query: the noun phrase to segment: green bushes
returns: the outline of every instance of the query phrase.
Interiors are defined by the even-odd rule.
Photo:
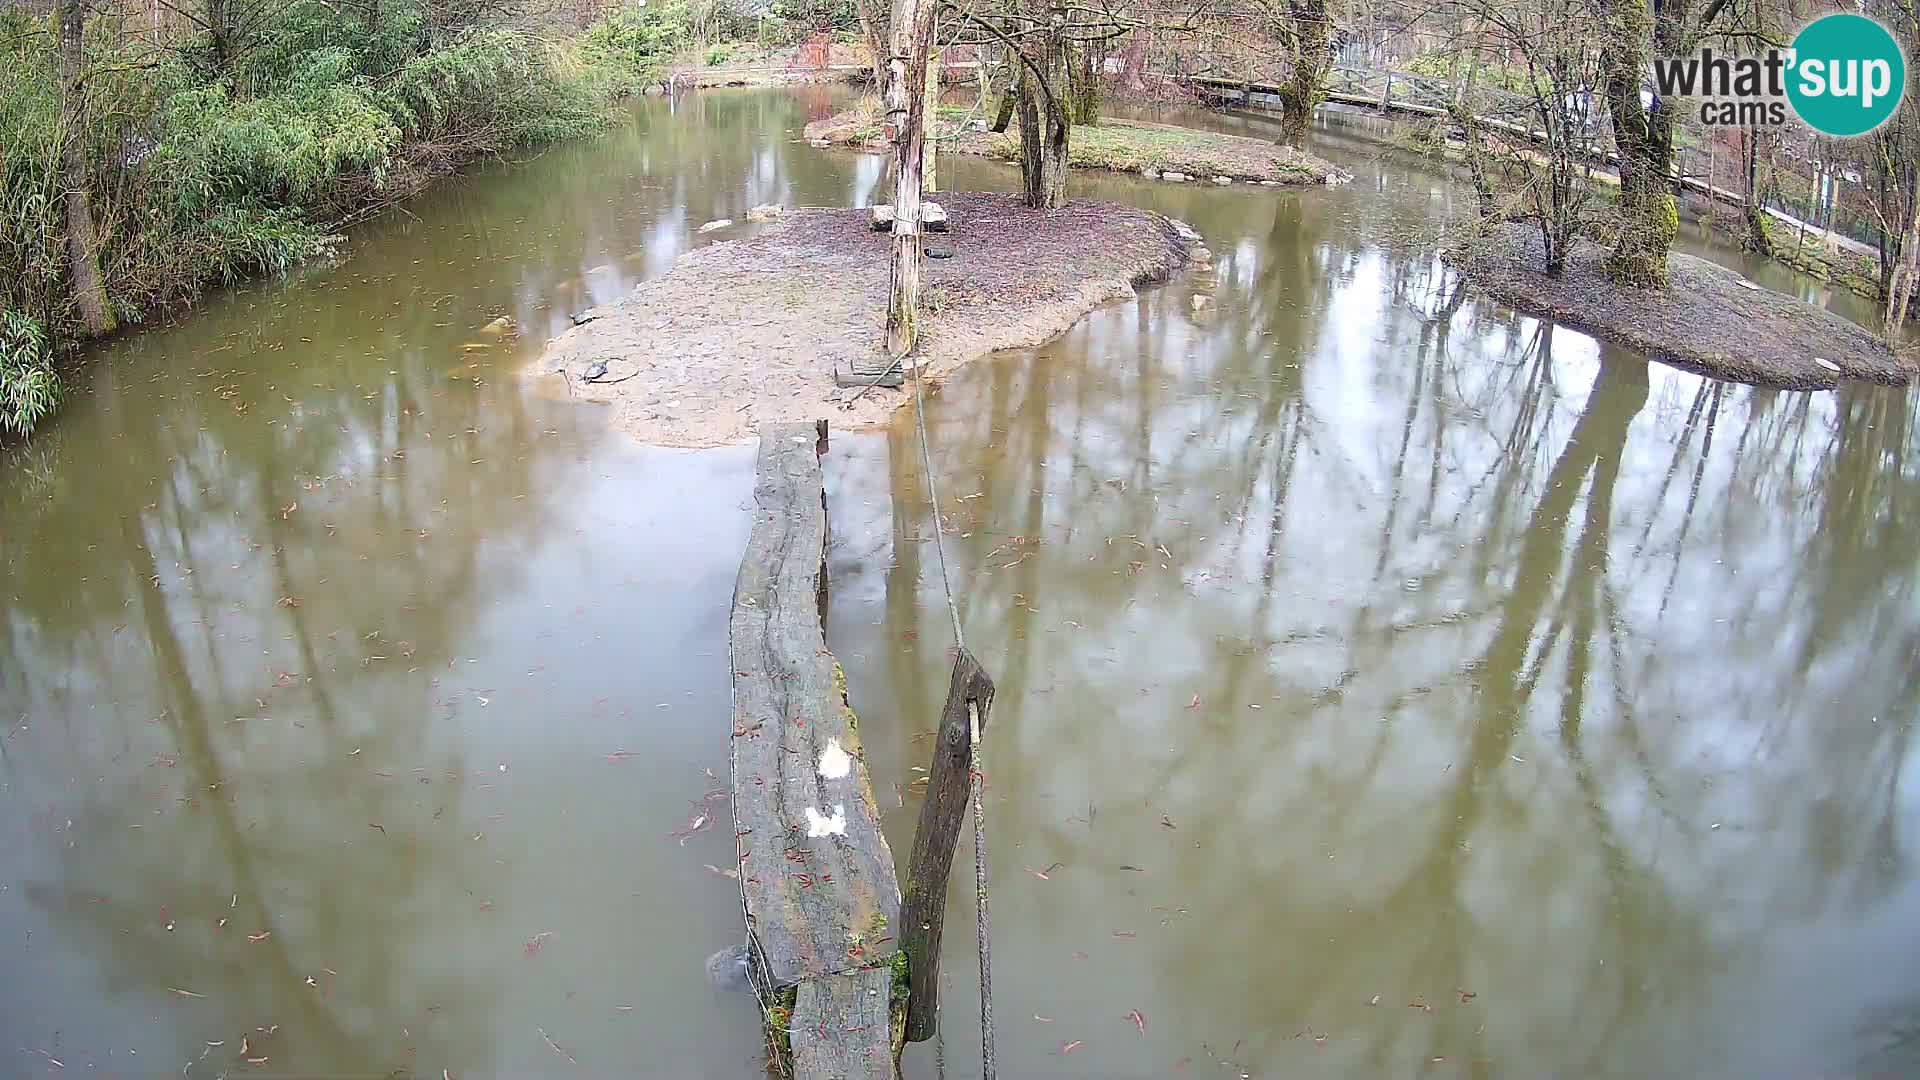
[[[643,80],[652,78],[689,39],[686,21],[673,11],[663,11],[657,8],[621,8],[586,29],[579,41],[580,54],[589,62],[631,79]]]
[[[0,432],[22,436],[53,411],[59,395],[59,387],[51,366],[51,357],[43,330],[38,323],[17,312],[0,312]]]
[[[79,124],[65,123],[54,22],[15,5],[0,10],[0,432],[23,434],[48,413],[57,397],[50,357],[79,336],[67,267],[62,155],[70,139],[82,142],[108,300],[123,321],[133,321],[208,287],[290,267],[329,250],[339,221],[405,196],[434,176],[480,156],[588,133],[603,122],[608,100],[640,89],[686,41],[684,25],[660,10],[620,9],[573,40],[552,40],[528,30],[528,16],[507,6],[440,0],[390,0],[364,5],[322,0],[259,0],[256,20],[248,0],[220,0],[238,28],[217,46],[203,30],[157,44],[108,15],[89,24],[86,42],[86,108]],[[204,0],[185,0],[182,7],[211,9]]]

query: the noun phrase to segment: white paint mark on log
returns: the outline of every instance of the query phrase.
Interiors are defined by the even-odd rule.
[[[845,778],[851,770],[851,759],[841,746],[837,738],[829,738],[826,750],[821,754],[818,767],[820,775],[824,778],[832,780]]]
[[[842,836],[846,834],[847,820],[843,804],[834,804],[832,817],[828,817],[811,807],[804,808],[809,825],[808,836],[814,838],[829,836]]]

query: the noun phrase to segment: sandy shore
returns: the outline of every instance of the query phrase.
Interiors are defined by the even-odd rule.
[[[828,418],[839,428],[882,425],[911,391],[878,387],[851,401],[854,390],[835,387],[834,370],[869,365],[879,354],[888,278],[888,235],[870,230],[867,210],[787,212],[776,226],[749,238],[708,245],[683,255],[667,274],[590,313],[592,319],[554,338],[526,372],[551,394],[610,404],[616,425],[651,445],[698,447],[745,441],[760,423]],[[1007,195],[941,192],[954,229],[927,237],[927,245],[951,249],[953,257],[924,260],[925,308],[918,361],[931,379],[998,349],[1037,345],[1061,333],[1099,303],[1132,295],[1135,285],[1164,279],[1188,261],[1190,246],[1168,218],[1135,208],[1080,201],[1047,213],[1029,210]],[[609,362],[605,382],[583,383],[578,375],[598,359]]]
[[[1734,271],[1680,252],[1669,255],[1670,283],[1666,290],[1621,289],[1605,280],[1605,248],[1586,240],[1575,244],[1560,280],[1547,279],[1538,229],[1509,223],[1477,243],[1464,265],[1468,279],[1501,301],[1519,309],[1644,352],[1654,360],[1727,380],[1793,389],[1827,388],[1846,378],[1902,385],[1917,374],[1914,358],[1897,354],[1858,325],[1796,298],[1759,287]]]

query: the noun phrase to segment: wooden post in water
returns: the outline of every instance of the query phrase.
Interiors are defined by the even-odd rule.
[[[975,709],[981,733],[985,731],[995,686],[971,652],[962,647],[957,654],[934,745],[927,794],[915,832],[901,909],[901,947],[908,957],[910,986],[905,1040],[924,1041],[933,1036],[937,1017],[939,965],[949,874],[971,788],[969,704]]]
[[[927,61],[933,38],[935,0],[896,0],[886,95],[886,132],[895,149],[895,187],[889,303],[885,326],[885,347],[889,359],[903,359],[915,345],[920,292],[921,260],[920,208],[925,134]]]

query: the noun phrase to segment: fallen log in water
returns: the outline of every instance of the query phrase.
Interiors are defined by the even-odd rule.
[[[826,446],[826,423],[762,425],[752,530],[736,584],[730,623],[733,682],[732,783],[740,878],[756,989],[767,1006],[769,1043],[775,1060],[802,1078],[891,1078],[895,1073],[895,1031],[905,1008],[892,1009],[900,897],[891,854],[883,835],[842,670],[823,639],[828,590],[824,561],[827,531],[820,457]]]

